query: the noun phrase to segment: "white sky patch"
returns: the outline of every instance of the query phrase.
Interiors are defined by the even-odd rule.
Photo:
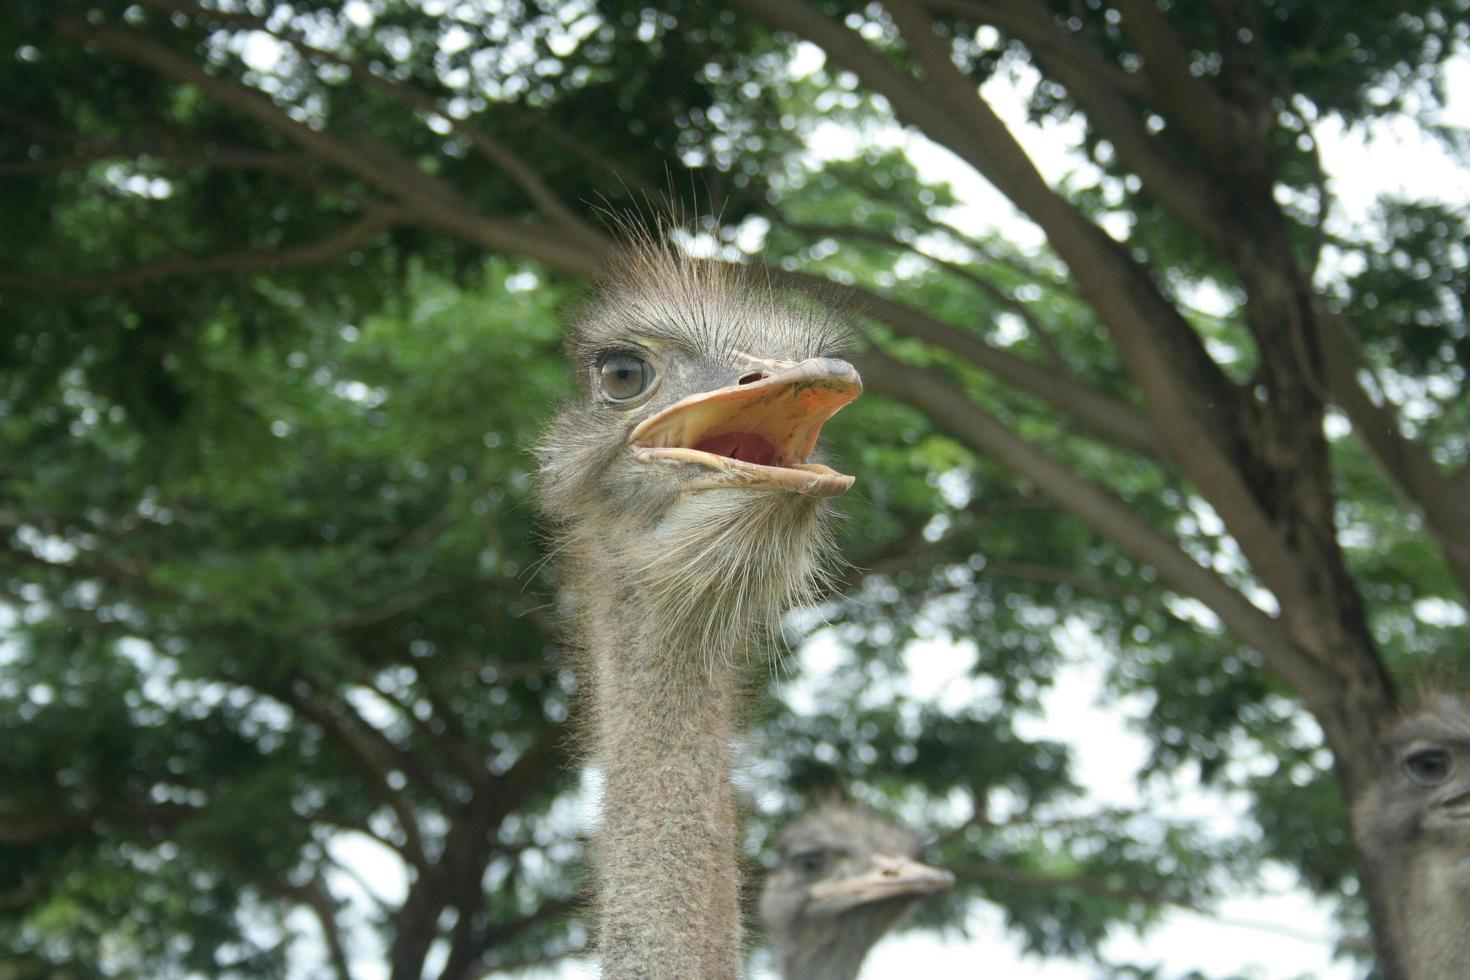
[[[283,56],[283,46],[280,41],[268,34],[254,30],[245,36],[241,52],[241,57],[246,66],[255,71],[264,74],[271,73]]]
[[[439,47],[442,53],[451,55],[469,48],[475,39],[464,27],[454,26],[446,31],[440,40]]]
[[[1436,200],[1462,204],[1470,201],[1470,170],[1456,163],[1439,140],[1422,132],[1408,117],[1387,117],[1348,131],[1336,117],[1328,117],[1314,128],[1334,200],[1328,228],[1335,233],[1348,232],[1370,220],[1375,199],[1384,194],[1420,200]],[[1445,107],[1432,115],[1433,123],[1470,130],[1470,52],[1462,48],[1444,66]]]
[[[826,59],[825,51],[816,45],[806,41],[802,41],[797,45],[793,59],[789,64],[788,71],[793,78],[801,78],[806,77],[825,67]]]
[[[1427,598],[1414,602],[1413,609],[1415,618],[1428,625],[1446,628],[1463,626],[1470,617],[1464,605],[1439,598]]]
[[[347,20],[359,28],[367,28],[375,21],[376,17],[372,6],[362,0],[350,0],[343,8],[343,13]]]

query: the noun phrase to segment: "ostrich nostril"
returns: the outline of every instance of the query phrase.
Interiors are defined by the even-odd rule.
[[[894,877],[898,877],[899,873],[896,869],[890,868],[886,868],[882,870],[882,876],[890,878]]]
[[[743,376],[738,380],[738,384],[745,385],[763,380],[768,376],[763,372],[754,372]]]

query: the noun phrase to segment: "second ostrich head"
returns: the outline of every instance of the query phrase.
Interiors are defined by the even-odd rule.
[[[753,629],[770,629],[781,611],[799,603],[822,569],[827,537],[822,531],[823,499],[842,493],[854,481],[819,462],[815,443],[823,423],[862,391],[857,372],[837,356],[846,345],[847,329],[827,307],[777,292],[754,271],[725,263],[701,261],[661,243],[646,241],[623,255],[595,298],[573,323],[569,347],[582,380],[582,398],[558,417],[540,444],[542,504],[558,525],[571,579],[604,582],[657,613],[646,626],[655,637],[677,632],[680,646],[716,656]]]
[[[1465,699],[1441,693],[1428,696],[1420,707],[1404,716],[1389,732],[1384,744],[1381,774],[1357,802],[1354,822],[1360,848],[1389,886],[1392,899],[1392,951],[1407,980],[1450,980],[1464,976],[1470,959],[1470,935],[1464,926],[1470,918],[1470,704]]]
[[[767,878],[760,902],[760,914],[768,929],[785,978],[789,980],[853,980],[871,947],[907,914],[922,897],[949,889],[954,880],[952,873],[917,862],[918,842],[912,834],[870,811],[847,804],[828,803],[799,817],[783,830],[776,844],[780,862]]]

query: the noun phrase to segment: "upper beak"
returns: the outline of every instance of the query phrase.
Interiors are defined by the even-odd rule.
[[[815,357],[752,383],[735,385],[686,397],[636,425],[627,441],[638,459],[697,463],[712,471],[694,487],[765,486],[823,496],[841,493],[853,484],[853,478],[808,461],[824,423],[861,393],[862,385],[856,369],[842,360]]]
[[[822,882],[812,887],[810,893],[814,906],[833,912],[888,898],[925,895],[945,891],[954,884],[954,875],[946,870],[930,866],[908,857],[893,855],[878,855],[873,858],[871,867],[859,875],[831,882]]]

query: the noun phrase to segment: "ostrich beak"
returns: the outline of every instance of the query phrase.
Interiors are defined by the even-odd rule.
[[[864,904],[891,898],[916,897],[945,891],[954,884],[954,875],[949,871],[927,865],[905,856],[879,855],[873,857],[870,868],[858,875],[834,881],[818,883],[809,890],[813,907],[829,913],[841,912]]]
[[[862,386],[857,371],[845,361],[815,357],[755,382],[735,385],[686,397],[638,424],[629,436],[628,445],[639,461],[699,465],[704,471],[690,485],[691,489],[738,488],[767,488],[818,496],[834,496],[850,488],[855,479],[809,460],[823,423],[861,394]]]
[[[1463,821],[1470,820],[1470,788],[1463,788],[1460,792],[1446,799],[1439,801],[1436,805],[1436,810],[1443,814],[1446,818],[1457,821]]]

